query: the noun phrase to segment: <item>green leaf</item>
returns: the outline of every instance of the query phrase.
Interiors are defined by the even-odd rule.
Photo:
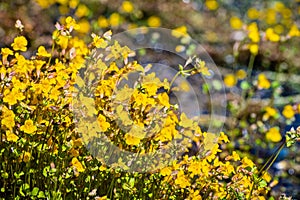
[[[31,193],[32,196],[37,196],[39,192],[39,188],[38,187],[34,187]]]
[[[43,191],[39,191],[38,194],[38,196],[36,197],[41,198],[46,198],[46,197]]]

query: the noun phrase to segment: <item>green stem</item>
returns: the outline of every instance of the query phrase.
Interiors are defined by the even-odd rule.
[[[246,80],[248,84],[250,82],[251,76],[253,69],[255,59],[256,55],[251,54],[250,59],[248,64],[247,73],[247,78]],[[245,99],[246,93],[245,89],[244,91],[243,89],[242,95],[242,99]]]
[[[268,159],[263,166],[259,171],[258,174],[258,178],[262,177],[269,169],[273,164],[279,155],[281,151],[284,147],[286,142],[286,138],[284,138],[280,145],[275,151]],[[248,200],[250,200],[254,189],[255,180],[254,179],[251,187],[251,190],[249,194]]]

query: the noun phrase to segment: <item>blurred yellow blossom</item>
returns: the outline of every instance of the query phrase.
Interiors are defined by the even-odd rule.
[[[241,29],[243,25],[243,23],[240,18],[239,18],[235,16],[234,16],[230,18],[230,24],[233,29]]]
[[[285,118],[289,119],[293,117],[294,117],[295,113],[293,107],[290,105],[286,105],[283,110],[282,113]]]
[[[89,8],[87,6],[83,4],[79,4],[75,13],[75,15],[79,18],[86,16],[88,16],[89,12]]]
[[[257,55],[259,50],[259,48],[258,44],[252,43],[253,44],[249,44],[249,50],[252,55]]]
[[[127,134],[126,132],[125,137],[126,144],[131,145],[138,145],[140,142],[140,138],[134,136],[128,133]]]
[[[249,24],[247,28],[249,32],[248,35],[248,36],[251,40],[252,42],[257,43],[260,41],[260,37],[257,24],[258,23],[254,22],[250,24]]]
[[[268,106],[265,108],[266,113],[265,111],[265,114],[263,116],[263,120],[265,121],[269,119],[270,117],[274,117],[273,118],[277,115],[277,110],[275,108]]]
[[[274,32],[275,31],[271,28],[268,28],[266,31],[266,38],[271,41],[274,42],[278,42],[280,40],[280,36]]]
[[[212,11],[217,9],[219,6],[217,1],[215,0],[207,0],[205,1],[205,5],[209,10],[213,10]]]
[[[265,74],[262,74],[262,73],[258,75],[258,88],[261,89],[269,89],[271,85],[270,81],[266,78]]]
[[[152,17],[149,17],[147,21],[148,25],[148,26],[153,27],[157,27],[161,26],[161,21],[159,17],[155,16],[150,16]]]
[[[126,13],[130,13],[133,12],[134,8],[133,4],[129,1],[123,1],[121,8],[122,11]]]
[[[22,51],[26,51],[27,49],[27,45],[28,43],[25,37],[23,36],[19,36],[15,38],[14,37],[14,41],[11,45],[15,51],[19,51],[18,50]]]
[[[100,16],[97,21],[99,27],[102,28],[107,28],[109,26],[109,22],[104,16]]]
[[[231,87],[235,86],[237,82],[236,78],[234,74],[227,74],[224,78],[224,83],[227,87]]]
[[[120,14],[116,13],[112,13],[109,18],[109,22],[110,26],[114,27],[119,26],[122,22],[122,16],[121,18]]]
[[[242,80],[246,78],[247,76],[247,74],[245,70],[239,69],[236,73],[236,77],[240,80]]]
[[[26,120],[24,124],[24,126],[23,124],[20,128],[20,130],[25,132],[26,133],[30,134],[34,133],[37,129],[37,127],[36,127],[31,119],[27,120]]]
[[[260,14],[260,12],[255,8],[253,7],[248,9],[247,14],[248,18],[254,20],[259,18]]]
[[[171,34],[175,37],[179,38],[180,37],[184,36],[188,36],[187,31],[187,27],[185,26],[182,26],[178,27],[172,30]]]
[[[290,37],[300,37],[300,32],[297,25],[295,24],[294,23],[290,30],[288,34]]]
[[[79,21],[78,24],[80,27],[81,28],[77,31],[80,33],[85,34],[89,33],[90,29],[90,22],[88,20],[84,19],[83,19]]]
[[[268,132],[266,134],[266,139],[273,142],[280,142],[282,138],[282,136],[281,135],[278,127],[273,127],[271,128],[270,128]]]

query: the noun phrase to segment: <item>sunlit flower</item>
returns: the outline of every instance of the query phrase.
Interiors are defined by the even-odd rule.
[[[253,44],[249,44],[249,50],[251,54],[256,55],[258,54],[259,48],[258,44],[252,43]]]
[[[271,85],[270,81],[267,79],[265,75],[261,73],[261,74],[258,75],[258,88],[263,89],[269,89]]]
[[[248,18],[253,20],[259,18],[260,14],[260,13],[257,9],[252,7],[253,8],[249,8],[247,12],[247,14]]]
[[[125,12],[125,13],[129,13],[133,12],[134,8],[133,4],[129,1],[123,1],[123,2],[121,6],[121,10]]]
[[[122,16],[121,18],[120,14],[116,13],[112,13],[109,18],[109,24],[113,27],[119,26],[122,22]]]
[[[15,51],[19,51],[18,50],[22,51],[26,51],[27,49],[27,45],[28,43],[25,37],[23,36],[19,36],[15,38],[14,37],[14,41],[11,46],[12,46]]]
[[[50,57],[51,55],[51,54],[47,52],[44,46],[40,46],[38,49],[37,56],[46,57]]]
[[[109,125],[111,124],[106,121],[106,117],[100,114],[99,113],[98,119],[97,117],[99,124],[100,130],[104,132],[108,130],[107,129],[111,126]]]
[[[219,6],[217,1],[215,0],[206,0],[205,2],[205,6],[210,10],[216,10]]]
[[[236,73],[236,77],[240,80],[242,80],[246,78],[247,76],[247,74],[245,70],[240,69],[240,71],[239,69]]]
[[[6,137],[7,141],[10,141],[15,142],[20,138],[18,136],[11,131],[9,130],[7,130],[6,133]]]
[[[77,168],[75,169],[79,172],[84,172],[85,170],[85,169],[79,160],[75,157],[73,158],[72,159],[71,163],[74,168]]]
[[[73,17],[68,16],[65,21],[66,23],[66,28],[69,29],[70,33],[74,28],[74,30],[78,30],[80,27],[75,20],[76,19],[71,18]]]
[[[184,171],[179,171],[177,175],[177,177],[175,181],[175,185],[176,184],[180,186],[180,188],[185,188],[191,185],[189,181],[186,177],[184,173]]]
[[[148,26],[153,27],[159,27],[161,25],[161,21],[159,17],[155,16],[150,16],[152,17],[149,17],[147,21],[148,25]]]
[[[187,27],[185,26],[181,26],[179,27],[178,27],[172,30],[171,34],[175,37],[180,38],[178,37],[188,36],[187,31]]]
[[[286,105],[283,110],[282,113],[285,118],[289,119],[293,117],[294,117],[295,113],[293,107],[290,105]]]
[[[270,128],[268,132],[266,134],[266,139],[273,142],[280,142],[282,138],[282,136],[281,135],[278,127],[273,127],[271,128]]]
[[[274,42],[278,42],[280,40],[280,36],[274,32],[275,31],[271,28],[268,28],[266,31],[266,38],[271,41]]]
[[[224,78],[224,83],[227,87],[231,87],[235,86],[237,82],[236,78],[234,74],[227,74]]]
[[[244,157],[241,162],[242,162],[242,166],[246,168],[247,167],[253,168],[255,165],[253,162],[253,161],[246,157]]]
[[[235,16],[234,16],[230,18],[230,24],[233,29],[241,29],[243,25],[243,23],[240,18],[239,18]]]
[[[36,127],[31,119],[27,120],[26,120],[24,124],[24,126],[23,124],[20,128],[20,130],[26,132],[24,133],[33,134],[37,129],[37,127]]]
[[[79,18],[86,16],[89,14],[89,9],[86,5],[82,4],[80,4],[79,6],[78,4],[77,11],[76,9],[75,15]]]
[[[104,16],[100,16],[97,21],[99,27],[102,28],[107,28],[109,26],[109,22],[108,21]]]
[[[247,26],[248,32],[249,30],[248,36],[251,40],[254,43],[258,43],[260,41],[260,37],[258,29],[257,23],[254,22]]]

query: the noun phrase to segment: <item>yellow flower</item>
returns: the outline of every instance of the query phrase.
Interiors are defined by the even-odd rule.
[[[234,151],[232,153],[233,160],[236,161],[240,160],[240,156]]]
[[[278,127],[272,127],[266,134],[266,139],[273,142],[280,142],[282,138],[282,136],[281,135]]]
[[[1,124],[5,126],[9,129],[12,129],[15,125],[15,119],[14,121],[15,115],[13,111],[8,109],[8,108],[4,106],[2,109],[2,115],[3,119],[1,120]]]
[[[6,137],[7,141],[9,141],[16,142],[19,138],[19,137],[9,130],[7,130],[6,133]]]
[[[75,169],[79,172],[84,172],[85,170],[83,166],[79,160],[75,157],[73,158],[72,159],[71,163],[74,168],[77,168]]]
[[[76,13],[75,11],[75,15],[79,18],[86,16],[88,16],[89,12],[89,8],[85,5],[84,4],[80,4],[77,8]]]
[[[242,162],[242,166],[246,168],[247,167],[253,168],[255,165],[252,161],[253,160],[248,159],[250,158],[244,157],[241,162]]]
[[[6,90],[4,92],[4,96],[3,101],[6,102],[10,105],[15,105],[19,99],[20,101],[25,99],[25,97],[22,92],[19,92],[19,90],[15,88],[13,88],[12,91]]]
[[[1,48],[1,53],[3,57],[7,57],[9,55],[13,55],[13,51],[8,48]]]
[[[161,21],[159,17],[155,16],[150,16],[152,17],[149,17],[147,21],[148,25],[148,26],[153,27],[159,27],[161,25]]]
[[[269,80],[268,80],[264,74],[259,74],[258,79],[258,88],[262,89],[266,89],[270,88],[271,84]]]
[[[132,134],[126,133],[125,136],[125,140],[126,144],[131,145],[138,145],[140,142],[140,138],[130,135]]]
[[[276,16],[277,14],[275,10],[271,8],[269,8],[266,12],[266,23],[270,25],[275,24],[276,22]]]
[[[99,27],[102,28],[107,28],[109,26],[109,22],[108,21],[104,16],[100,16],[97,21]]]
[[[227,74],[224,78],[224,83],[227,87],[231,87],[235,86],[237,82],[236,78],[234,74]]]
[[[99,124],[100,130],[103,132],[108,131],[106,130],[110,127],[110,123],[107,122],[105,116],[104,116],[100,114],[99,113],[98,119],[97,117]]]
[[[193,120],[189,119],[186,115],[185,113],[182,113],[180,117],[180,120],[179,125],[185,128],[192,127],[193,125]]]
[[[97,48],[104,48],[102,49],[106,48],[108,44],[107,43],[104,39],[97,35],[93,34],[92,33],[93,41],[93,45]]]
[[[177,175],[177,177],[175,181],[175,185],[176,184],[180,186],[180,188],[185,188],[191,185],[189,181],[185,176],[184,172],[183,171],[179,171]]]
[[[219,6],[217,1],[215,0],[206,0],[205,2],[205,6],[210,10],[216,10],[218,7]]]
[[[25,37],[23,36],[19,36],[15,38],[14,41],[11,46],[12,46],[15,51],[19,51],[18,50],[22,51],[26,51],[27,49],[27,45],[28,43]]]
[[[123,1],[121,8],[121,10],[125,12],[125,13],[129,13],[133,12],[134,8],[133,4],[129,1]]]
[[[283,110],[282,113],[285,118],[289,119],[293,117],[294,117],[295,113],[293,107],[290,105],[286,105]]]
[[[246,78],[247,76],[247,74],[245,70],[240,69],[240,71],[239,69],[236,73],[236,77],[241,80]]]
[[[265,108],[266,113],[263,115],[263,120],[265,121],[269,119],[271,117],[275,117],[277,114],[277,110],[275,108],[268,106]]]
[[[25,132],[26,133],[30,134],[34,133],[37,129],[37,127],[36,127],[31,119],[27,120],[26,120],[24,124],[24,126],[23,124],[20,128],[20,130]]]
[[[254,22],[250,24],[250,26],[249,24],[247,28],[249,32],[248,31],[248,36],[251,40],[254,43],[258,43],[260,41],[260,37],[257,24]]]
[[[249,46],[249,50],[251,54],[256,55],[258,54],[259,48],[258,44],[250,44]]]
[[[122,22],[122,17],[117,13],[112,13],[109,18],[109,24],[113,27],[119,26]]]
[[[160,170],[160,174],[163,176],[167,176],[171,175],[172,171],[171,167],[164,167],[164,168]]]
[[[247,14],[248,18],[254,20],[254,19],[258,19],[260,14],[258,10],[255,8],[250,8],[249,10],[248,8]]]
[[[178,37],[188,36],[187,31],[187,27],[185,26],[181,26],[179,27],[178,27],[172,30],[171,34],[175,37],[180,38]]]
[[[78,29],[78,32],[84,34],[85,34],[89,33],[90,29],[90,24],[88,20],[83,19],[79,21],[78,24],[80,27],[80,29]]]
[[[227,136],[227,134],[226,136],[224,132],[221,132],[219,137],[218,140],[219,142],[224,141],[226,143],[230,142]]]
[[[29,152],[25,152],[23,151],[19,158],[19,161],[28,162],[31,160],[31,154]]]
[[[274,42],[278,42],[280,40],[280,36],[274,32],[275,31],[271,28],[268,28],[266,31],[266,38],[271,41]]]
[[[169,98],[168,94],[166,93],[160,93],[160,95],[159,93],[157,97],[159,101],[159,103],[168,108],[170,107]]]
[[[71,32],[74,28],[74,30],[77,30],[81,27],[76,23],[75,19],[74,19],[70,16],[69,16],[65,19],[66,27],[66,28],[70,30]]]
[[[300,37],[300,32],[296,24],[293,24],[293,25],[290,30],[288,34],[290,37]]]
[[[230,18],[230,24],[233,29],[241,29],[243,25],[243,22],[240,20],[241,19],[235,16],[234,16]]]
[[[46,57],[50,57],[51,55],[51,54],[47,52],[44,46],[40,46],[38,49],[37,56]]]

